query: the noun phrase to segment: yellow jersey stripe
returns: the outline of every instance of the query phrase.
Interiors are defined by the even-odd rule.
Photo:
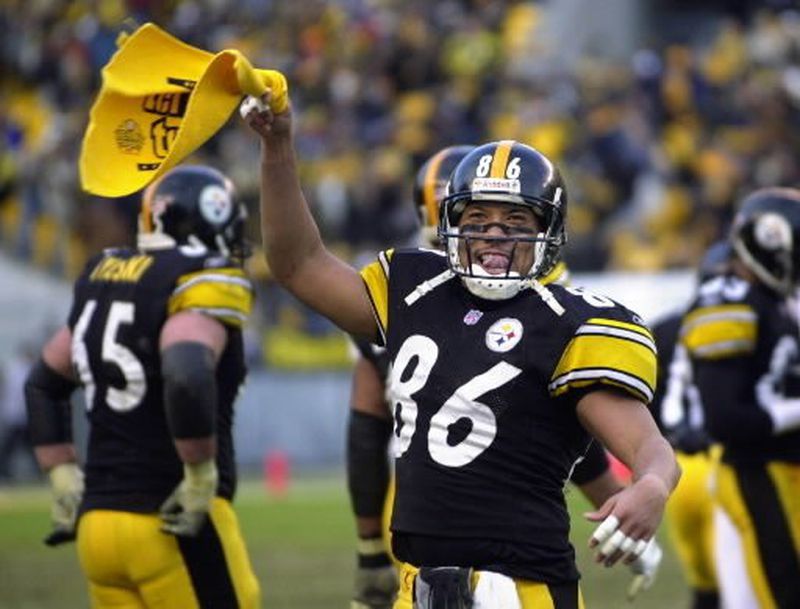
[[[173,291],[173,295],[178,294],[200,283],[207,282],[216,282],[242,286],[247,289],[252,289],[252,284],[247,278],[223,274],[209,273],[207,274],[199,274],[186,281],[180,282],[177,288]]]
[[[627,389],[638,399],[651,400],[655,388],[657,363],[655,349],[644,340],[641,335],[630,332],[623,336],[612,334],[575,334],[565,350],[551,377],[549,388],[554,395],[559,395],[576,386],[584,386],[597,383],[615,384]],[[605,330],[611,330],[611,326],[605,326]]]
[[[179,278],[178,285],[168,300],[167,309],[170,315],[187,310],[196,310],[213,316],[233,325],[241,326],[252,311],[253,293],[251,284],[241,269],[215,269],[190,273]]]
[[[756,346],[758,329],[756,312],[749,305],[721,305],[699,308],[687,315],[681,330],[681,342],[694,357],[705,359],[719,359],[752,353]]]
[[[509,158],[512,147],[515,142],[512,140],[503,140],[498,143],[494,153],[490,171],[490,178],[505,178]]]
[[[687,314],[683,323],[683,331],[691,327],[696,324],[701,324],[710,319],[714,320],[721,319],[751,320],[755,320],[757,316],[754,310],[750,305],[744,304],[725,304],[720,305],[700,307]]]
[[[622,329],[638,333],[653,341],[654,339],[652,334],[649,329],[638,324],[603,318],[591,318],[585,323],[590,324],[603,325]]]
[[[382,336],[385,337],[388,329],[388,290],[389,264],[393,250],[380,253],[378,259],[361,269],[360,273],[365,283],[372,307]]]
[[[649,403],[653,397],[653,390],[643,383],[639,379],[612,369],[602,369],[590,371],[575,371],[569,375],[551,383],[548,387],[552,396],[556,397],[564,394],[573,389],[580,389],[596,384],[606,385],[621,389],[629,393],[636,399]]]
[[[629,340],[640,344],[646,347],[655,353],[657,353],[655,342],[650,337],[626,328],[617,327],[598,324],[585,324],[576,331],[576,335],[600,335],[616,337],[625,340]]]
[[[436,185],[438,172],[446,154],[446,150],[442,150],[433,157],[430,162],[423,181],[423,201],[427,218],[427,226],[437,226],[439,215],[439,204],[436,198]]]

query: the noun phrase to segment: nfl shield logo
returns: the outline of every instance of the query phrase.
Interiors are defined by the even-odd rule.
[[[483,314],[480,310],[471,309],[473,310],[468,311],[463,320],[465,324],[470,326],[475,324],[479,321]]]

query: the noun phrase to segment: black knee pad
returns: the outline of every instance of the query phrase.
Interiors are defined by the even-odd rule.
[[[473,605],[473,596],[470,585],[471,569],[463,567],[421,567],[415,580],[414,591],[414,609],[471,609]]]

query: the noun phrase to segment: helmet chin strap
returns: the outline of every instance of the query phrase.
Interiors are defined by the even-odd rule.
[[[510,271],[501,278],[492,279],[486,271],[477,263],[471,264],[471,274],[462,276],[462,280],[466,288],[473,294],[479,297],[489,300],[503,300],[514,297],[524,286],[524,279],[515,271]]]

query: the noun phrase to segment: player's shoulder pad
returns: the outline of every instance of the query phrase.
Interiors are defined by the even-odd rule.
[[[253,285],[241,267],[231,264],[227,258],[217,255],[198,257],[195,265],[177,278],[174,288],[168,302],[168,314],[189,310],[198,311],[216,318],[227,325],[241,327],[251,312],[253,300]]]
[[[556,299],[565,308],[565,317],[572,320],[574,324],[578,325],[588,318],[595,317],[605,317],[622,321],[628,321],[643,326],[647,326],[640,316],[622,304],[607,295],[580,286],[551,283],[546,286]]]
[[[701,285],[694,301],[683,318],[680,331],[680,342],[695,359],[721,359],[748,355],[754,353],[758,333],[759,311],[769,306],[769,298],[748,282],[732,276],[719,276]]]
[[[580,287],[554,285],[549,287],[564,307],[573,330],[551,377],[549,388],[552,395],[559,396],[577,389],[585,389],[595,385],[622,391],[646,403],[652,400],[656,379],[656,348],[652,333],[638,314],[604,295],[597,294]]]

